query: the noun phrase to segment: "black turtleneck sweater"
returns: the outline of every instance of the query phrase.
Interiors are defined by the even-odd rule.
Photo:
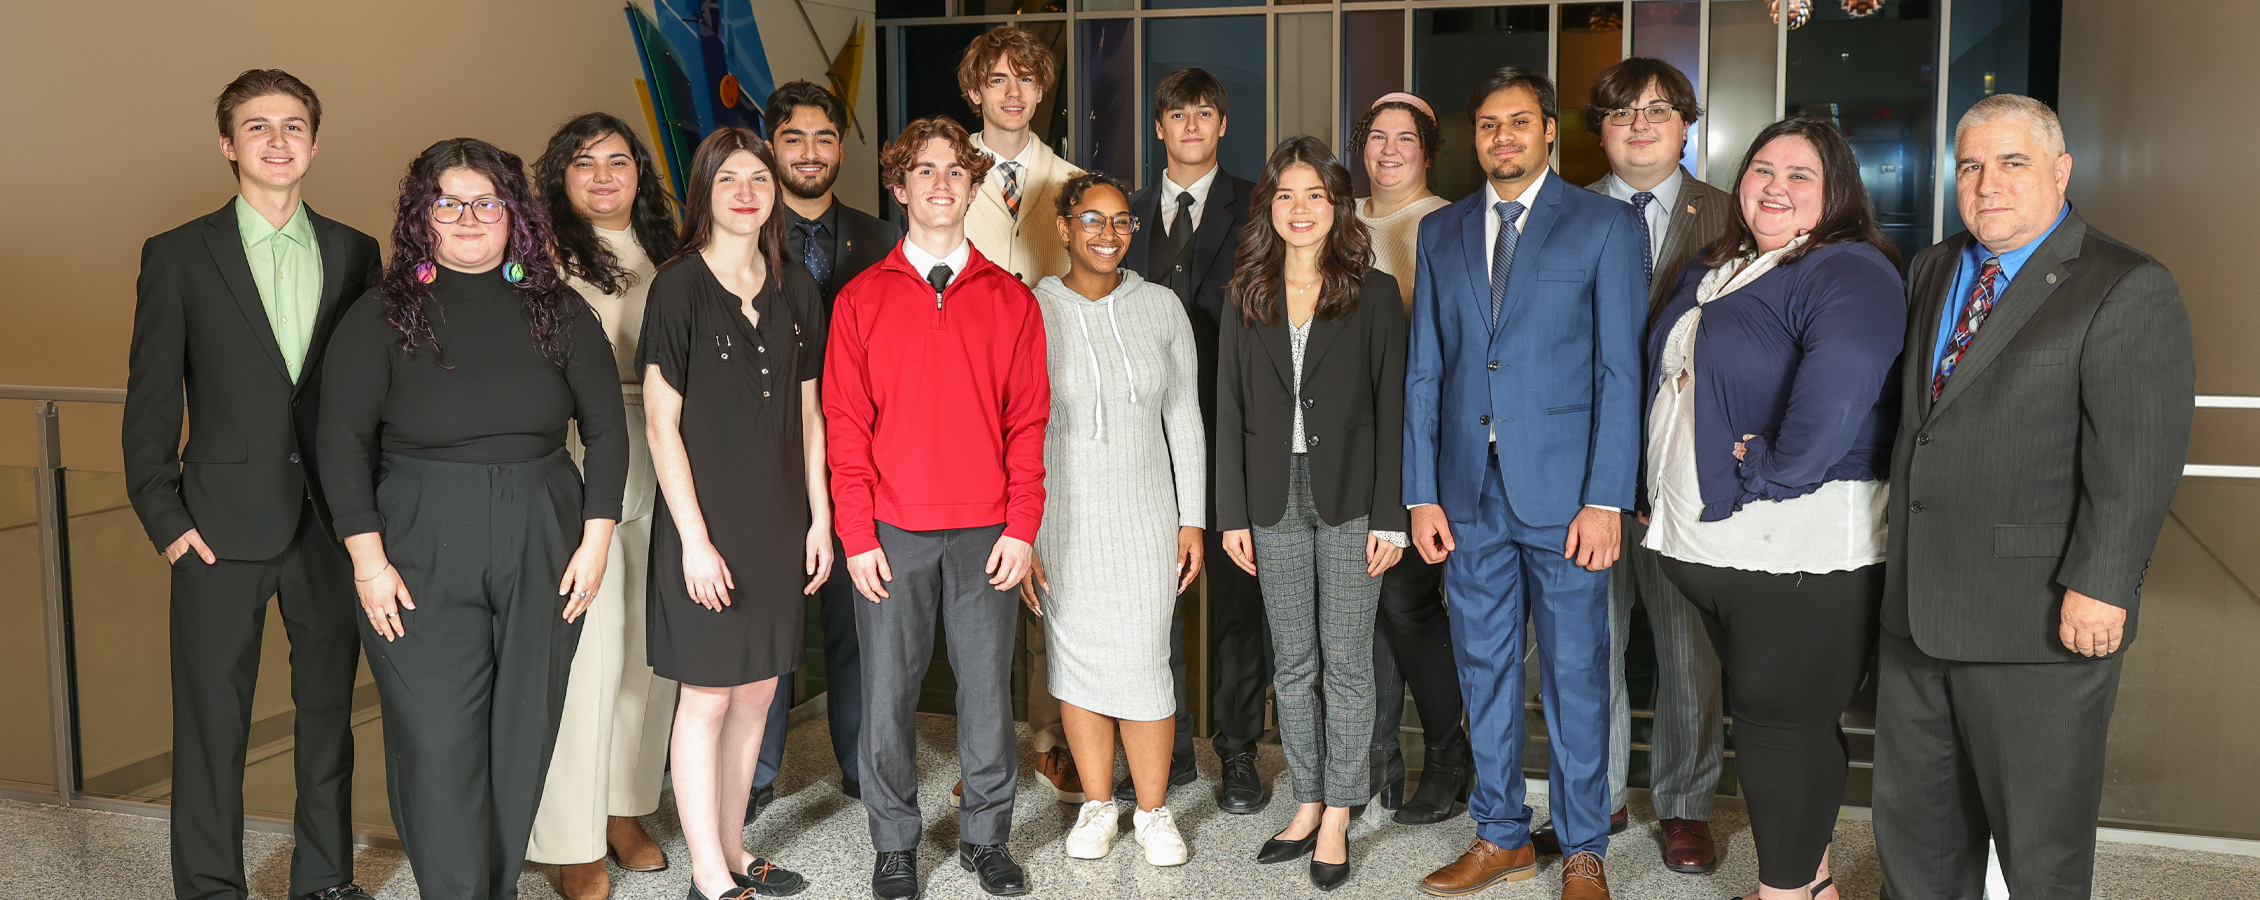
[[[583,518],[620,518],[629,453],[622,397],[612,349],[596,315],[576,298],[576,312],[560,337],[569,362],[561,369],[536,348],[519,293],[496,271],[468,275],[440,268],[426,307],[439,347],[401,351],[401,332],[385,321],[381,286],[362,296],[340,320],[325,354],[318,442],[322,479],[339,537],[380,531],[383,523],[375,504],[374,477],[379,452],[450,462],[495,463],[543,458],[565,445],[569,423],[577,423],[585,449]]]

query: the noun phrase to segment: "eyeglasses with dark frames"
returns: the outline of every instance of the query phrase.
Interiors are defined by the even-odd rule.
[[[1653,124],[1660,124],[1668,121],[1678,112],[1677,108],[1666,104],[1654,104],[1640,108],[1626,108],[1612,109],[1604,111],[1604,120],[1608,125],[1623,126],[1632,124],[1635,113],[1640,113],[1647,122]]]
[[[442,224],[454,224],[461,220],[465,211],[469,210],[478,222],[488,224],[496,224],[502,221],[508,209],[506,202],[498,198],[484,197],[468,201],[449,196],[441,196],[431,204],[431,214],[435,222]]]
[[[1093,210],[1068,217],[1080,223],[1084,233],[1092,235],[1098,234],[1110,225],[1114,231],[1133,235],[1140,227],[1140,221],[1135,215],[1123,214],[1109,218],[1100,212]]]

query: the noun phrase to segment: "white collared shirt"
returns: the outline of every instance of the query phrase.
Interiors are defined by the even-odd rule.
[[[1166,235],[1176,215],[1179,194],[1191,194],[1192,200],[1188,214],[1189,220],[1197,229],[1204,211],[1207,196],[1222,166],[1213,162],[1208,171],[1189,186],[1178,186],[1165,173],[1162,177],[1160,202],[1158,213],[1160,220],[1158,227],[1161,233]]]
[[[989,147],[985,141],[978,145],[978,149],[998,163],[1012,163],[1018,166],[1018,172],[1024,175],[1028,172],[1032,161],[1033,148],[1041,142],[1031,131],[1017,156],[1008,159]]]
[[[963,274],[969,262],[971,247],[970,241],[962,237],[957,247],[944,257],[936,258],[907,238],[901,244],[905,258],[922,277],[936,265],[947,265],[950,269],[953,284],[956,277]]]
[[[1661,261],[1674,206],[1680,194],[1683,183],[1683,170],[1676,166],[1670,175],[1648,191],[1656,200],[1648,205],[1644,215],[1649,232],[1651,260]],[[1613,172],[1604,180],[1608,196],[1631,204],[1637,191]]]
[[[1515,224],[1518,232],[1525,231],[1535,203],[1540,191],[1549,178],[1554,177],[1549,168],[1541,172],[1516,198],[1499,197],[1497,185],[1486,180],[1485,190],[1489,199],[1484,212],[1484,241],[1486,268],[1487,274],[1493,265],[1500,224],[1496,204],[1511,199],[1522,204],[1523,209]]]

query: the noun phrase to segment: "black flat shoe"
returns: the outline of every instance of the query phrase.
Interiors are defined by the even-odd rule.
[[[1464,738],[1455,747],[1427,749],[1423,773],[1413,797],[1398,808],[1393,819],[1401,824],[1414,825],[1436,824],[1454,817],[1467,801],[1473,785],[1473,774],[1470,744]]]
[[[976,873],[983,890],[991,895],[1002,896],[1016,896],[1029,893],[1030,888],[1024,869],[1013,859],[1005,845],[976,845],[960,840],[958,858],[961,868]]]
[[[1312,884],[1322,891],[1331,891],[1345,882],[1349,874],[1350,866],[1347,861],[1338,864],[1321,862],[1314,859],[1309,865],[1309,877]]]
[[[686,900],[749,900],[757,896],[754,888],[743,886],[736,887],[710,898],[703,894],[693,883],[689,888]]]
[[[777,866],[764,858],[756,858],[743,873],[732,872],[732,878],[740,887],[753,888],[758,896],[787,896],[799,893],[808,885],[803,876]]]
[[[1234,754],[1223,759],[1222,776],[1216,793],[1218,805],[1223,812],[1239,815],[1253,814],[1260,811],[1268,804],[1269,796],[1256,771],[1255,751]]]
[[[878,900],[916,900],[921,895],[917,875],[916,856],[914,851],[884,851],[876,854],[872,883],[872,894]]]
[[[1314,853],[1317,837],[1317,829],[1302,839],[1288,840],[1275,836],[1265,842],[1256,857],[1258,864],[1274,864],[1292,861]]]

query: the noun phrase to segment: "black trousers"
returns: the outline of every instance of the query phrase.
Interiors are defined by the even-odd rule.
[[[1416,550],[1408,549],[1399,562],[1384,574],[1376,631],[1383,639],[1374,642],[1377,708],[1372,744],[1375,750],[1398,748],[1405,690],[1410,689],[1423,729],[1423,744],[1432,749],[1455,747],[1464,737],[1462,722],[1463,703],[1452,648],[1449,624],[1442,588],[1445,565],[1425,563]]]
[[[1263,734],[1266,691],[1273,679],[1272,646],[1259,582],[1232,562],[1223,552],[1220,531],[1204,531],[1208,604],[1208,684],[1213,747],[1220,757],[1253,751]],[[1186,616],[1199,612],[1198,597],[1189,591],[1180,596],[1172,624],[1171,661],[1178,697],[1174,757],[1190,759],[1195,731],[1191,711],[1185,645]]]
[[[360,617],[344,547],[329,537],[311,500],[301,506],[297,536],[281,554],[262,561],[219,560],[207,566],[192,550],[172,565],[170,621],[173,704],[173,779],[171,847],[175,894],[179,900],[239,900],[248,896],[242,853],[246,751],[268,599],[276,596],[291,648],[291,692],[295,709],[295,804],[291,894],[301,895],[352,881],[351,797],[354,742],[349,723],[358,656],[354,624]]]
[[[846,570],[844,548],[835,536],[836,563],[830,578],[818,588],[817,599],[823,642],[829,732],[837,764],[845,781],[859,781],[857,759],[862,717],[862,690],[861,657],[856,631],[854,603],[860,599]],[[755,789],[772,786],[781,768],[790,721],[796,673],[781,676],[765,730],[754,782]]]
[[[1764,886],[1795,890],[1811,883],[1832,836],[1845,785],[1848,753],[1839,721],[1864,676],[1877,631],[1884,565],[1826,574],[1776,574],[1699,565],[1663,557],[1664,574],[1697,607],[1723,666],[1733,718],[1733,738]]]
[[[405,635],[388,643],[361,616],[361,635],[382,702],[392,815],[422,896],[462,900],[514,899],[560,718],[581,624],[564,622],[557,585],[582,533],[580,476],[563,448],[543,459],[491,464],[440,462],[385,454],[376,491],[387,553],[417,608],[400,612]]]
[[[1996,846],[2006,884],[2015,900],[2083,900],[2091,895],[2096,829],[2105,771],[2105,747],[2124,655],[2037,664],[1965,662],[1931,658],[1910,638],[1884,632],[1880,639],[1873,818],[1886,898],[1901,900],[1983,900],[1989,836]]]

